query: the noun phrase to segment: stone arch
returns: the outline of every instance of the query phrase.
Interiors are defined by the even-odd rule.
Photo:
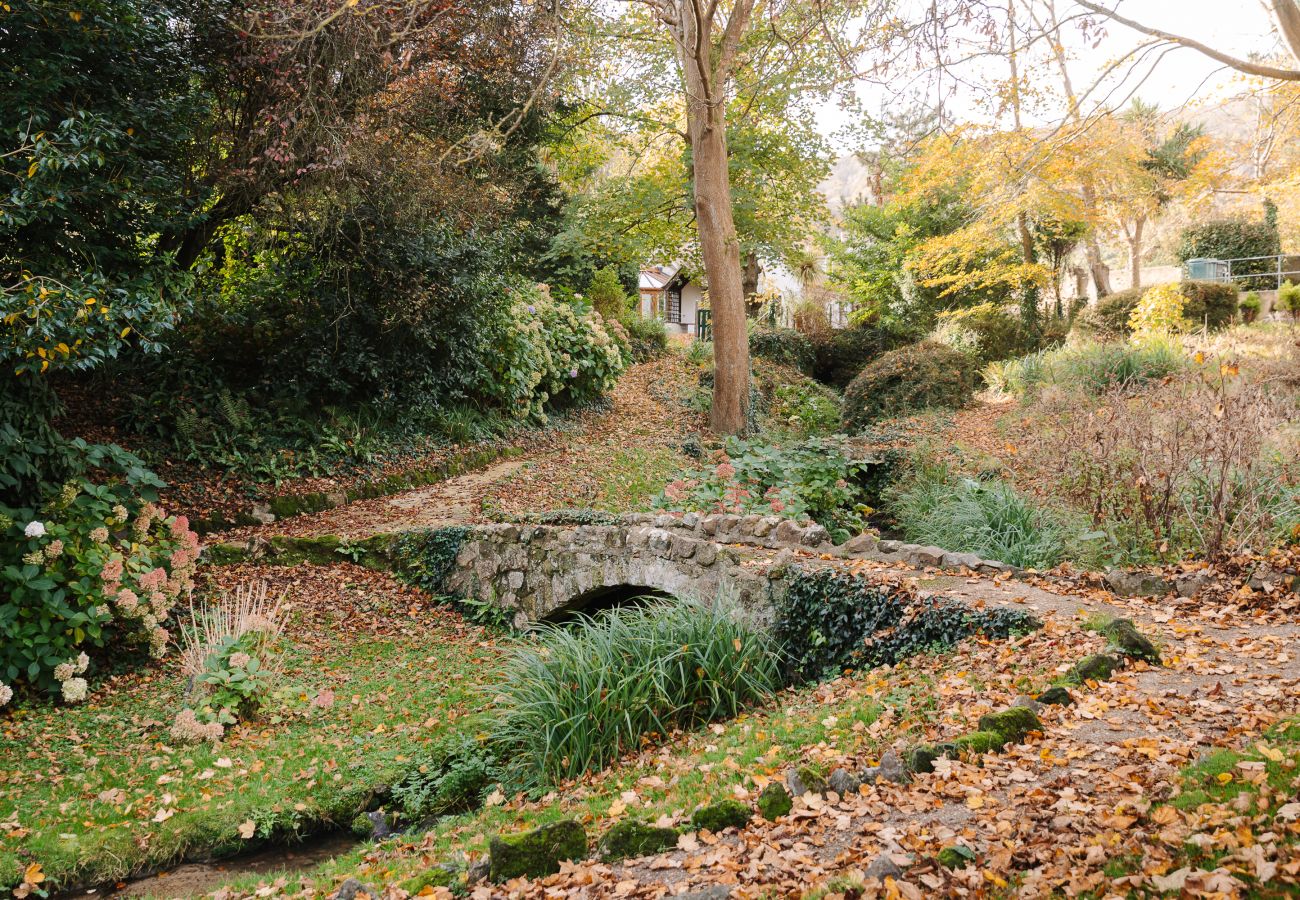
[[[572,620],[579,614],[591,615],[610,609],[639,605],[647,601],[672,599],[673,595],[659,588],[638,584],[614,584],[594,588],[574,596],[559,607],[542,617],[541,622],[552,624],[562,624]]]

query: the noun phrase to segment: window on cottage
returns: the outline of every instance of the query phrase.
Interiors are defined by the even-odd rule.
[[[667,293],[667,308],[665,317],[667,322],[677,324],[681,324],[681,290],[678,288],[672,288]]]

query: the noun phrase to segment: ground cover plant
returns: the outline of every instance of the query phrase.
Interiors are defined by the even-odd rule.
[[[862,532],[868,511],[861,479],[866,470],[865,464],[856,460],[852,447],[840,437],[814,437],[780,446],[759,440],[747,441],[733,439],[713,454],[709,465],[683,473],[667,485],[657,505],[666,509],[715,513],[764,513],[796,519],[806,516],[826,528],[837,542]]]
[[[958,408],[966,404],[974,393],[977,368],[975,357],[931,341],[925,341],[882,354],[863,368],[845,390],[842,417],[843,426],[848,433],[855,433],[880,419],[910,414],[928,408]]]

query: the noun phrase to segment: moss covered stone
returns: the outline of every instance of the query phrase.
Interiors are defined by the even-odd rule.
[[[696,830],[707,830],[711,832],[719,832],[729,827],[744,828],[749,821],[751,814],[749,809],[739,801],[728,799],[697,809],[692,816],[691,823]]]
[[[1159,665],[1161,661],[1160,653],[1151,640],[1139,632],[1132,620],[1125,618],[1116,618],[1101,628],[1101,633],[1110,640],[1114,648],[1129,658],[1142,660],[1154,665]]]
[[[962,869],[974,862],[976,855],[970,848],[959,845],[944,847],[936,857],[940,864],[951,870]]]
[[[1077,663],[1068,671],[1063,680],[1067,684],[1081,685],[1090,680],[1099,681],[1108,679],[1119,667],[1119,660],[1109,654],[1095,654],[1085,658]]]
[[[1066,688],[1062,686],[1056,686],[1048,689],[1039,694],[1035,699],[1041,704],[1066,706],[1074,704],[1074,698]]]
[[[941,758],[958,756],[958,750],[954,742],[945,742],[934,745],[920,745],[911,749],[907,755],[907,769],[915,773],[930,773],[934,771],[934,762]]]
[[[780,817],[788,814],[793,809],[793,801],[785,786],[778,782],[772,782],[767,785],[760,794],[757,800],[757,807],[760,814],[769,821],[774,821]]]
[[[609,861],[653,855],[676,846],[678,835],[674,829],[670,828],[653,826],[632,820],[627,820],[616,824],[609,829],[599,842],[597,854],[600,858]]]
[[[980,755],[1001,750],[1009,741],[1000,733],[990,730],[980,730],[960,736],[951,743],[959,754],[971,754]]]
[[[439,865],[418,873],[403,881],[401,885],[403,889],[413,896],[417,895],[426,888],[438,887],[451,888],[459,879],[459,873],[454,867]]]
[[[1021,742],[1030,731],[1042,730],[1042,723],[1031,709],[1021,706],[1014,706],[1003,710],[982,716],[977,723],[978,730],[982,732],[992,732],[1003,738],[1003,744]]]
[[[538,877],[558,873],[562,861],[584,859],[587,855],[587,835],[582,825],[572,820],[562,820],[531,831],[492,837],[489,846],[489,878],[496,883],[519,877]]]
[[[360,812],[351,820],[350,827],[351,832],[358,838],[367,839],[371,837],[374,829],[374,824],[366,812]]]
[[[245,544],[229,543],[218,543],[204,546],[204,557],[206,562],[211,565],[221,566],[237,564],[246,561],[249,556],[249,549]]]

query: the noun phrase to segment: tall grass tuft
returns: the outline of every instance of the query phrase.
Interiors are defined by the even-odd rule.
[[[890,498],[890,508],[900,529],[908,540],[936,546],[955,552],[965,552],[1022,567],[1049,568],[1060,562],[1067,550],[1067,529],[1059,519],[1034,505],[1011,486],[999,480],[980,481],[966,477],[953,477],[943,466],[931,465],[922,468]]]
[[[1141,347],[1119,342],[1089,343],[1040,351],[1017,359],[991,363],[984,370],[985,383],[996,393],[1018,397],[1031,396],[1048,386],[1079,389],[1089,394],[1099,395],[1115,387],[1138,385],[1173,374],[1186,365],[1186,357],[1178,345],[1169,340],[1153,338]]]
[[[550,627],[515,649],[494,692],[495,722],[491,738],[501,749],[508,783],[529,789],[599,770],[620,757],[678,729],[734,715],[781,689],[780,655],[769,635],[741,621],[733,604],[722,598],[712,605],[673,599],[635,608],[623,607],[561,627]]]

